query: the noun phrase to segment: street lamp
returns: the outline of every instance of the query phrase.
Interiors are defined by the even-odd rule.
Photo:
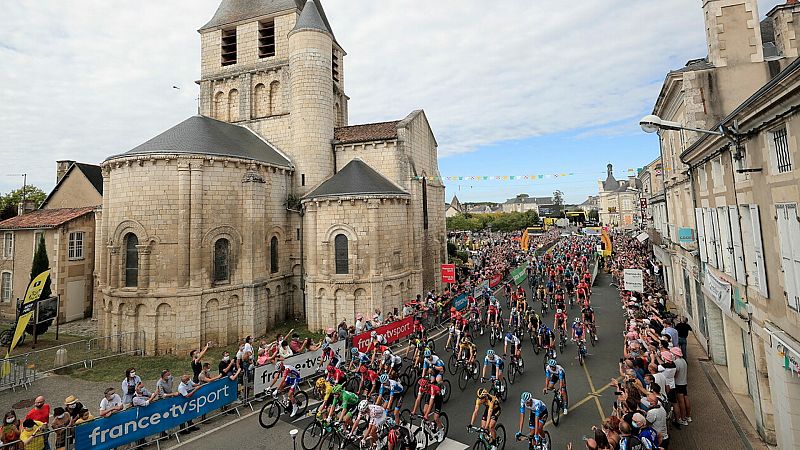
[[[299,430],[297,429],[291,429],[289,433],[292,439],[293,443],[293,449],[296,450],[296,437],[299,432]]]
[[[724,131],[728,131],[721,126],[721,131],[717,131],[700,129],[682,126],[680,123],[671,121],[666,121],[655,115],[647,115],[640,120],[639,124],[643,131],[647,133],[654,133],[661,129],[664,130],[685,130],[720,136],[729,136]]]

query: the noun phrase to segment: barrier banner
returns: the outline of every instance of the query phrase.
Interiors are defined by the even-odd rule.
[[[525,264],[513,270],[510,275],[515,284],[519,285],[527,278],[527,274],[526,270],[529,264]]]
[[[493,288],[495,287],[501,283],[503,278],[502,274],[499,273],[495,275],[490,279],[489,288]]]
[[[623,281],[625,290],[633,291],[642,293],[644,292],[643,277],[643,271],[640,269],[624,269],[624,277]]]
[[[302,380],[312,376],[316,373],[323,351],[319,349],[315,351],[302,353],[285,359],[284,364],[291,365],[299,370]],[[271,383],[276,374],[275,364],[267,364],[267,365],[256,367],[254,374],[254,393],[262,393]],[[345,361],[345,341],[341,340],[329,345],[334,351],[341,361]]]
[[[456,309],[460,311],[467,307],[468,302],[467,295],[468,294],[461,294],[453,299],[453,305]]]
[[[384,325],[368,332],[365,332],[355,336],[352,341],[352,346],[358,348],[362,353],[366,350],[369,344],[371,337],[371,332],[376,331],[377,333],[385,336],[388,344],[391,344],[410,335],[413,330],[413,317],[409,316],[399,321],[394,322],[390,324]]]
[[[443,283],[448,283],[448,284],[457,282],[456,281],[455,268],[455,264],[441,264],[441,278]]]
[[[132,407],[104,418],[99,418],[79,425],[76,430],[76,448],[100,450],[115,448],[176,427],[190,420],[212,412],[235,401],[237,397],[237,382],[226,377],[201,386],[189,399],[179,396],[158,400],[145,407]]]

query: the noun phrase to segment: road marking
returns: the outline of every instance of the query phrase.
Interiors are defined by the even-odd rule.
[[[586,398],[594,398],[599,414],[602,422],[606,417],[602,408],[602,406],[599,400],[599,394],[596,389],[593,382],[587,367],[584,363],[583,368],[586,376],[590,386],[591,392]]]
[[[443,442],[439,444],[438,449],[441,450],[461,450],[468,449],[470,445],[467,445],[449,438],[445,438]]]

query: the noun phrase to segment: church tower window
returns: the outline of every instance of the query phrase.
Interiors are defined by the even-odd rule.
[[[214,247],[214,282],[222,282],[229,281],[230,272],[229,267],[230,246],[228,240],[224,238],[216,240]]]
[[[222,66],[226,66],[236,64],[237,60],[237,33],[236,28],[226,30],[222,30],[221,59]]]
[[[278,239],[276,236],[272,236],[270,243],[270,273],[277,273],[279,270],[279,256]]]
[[[126,250],[125,255],[125,262],[124,266],[125,270],[125,287],[138,287],[138,239],[136,235],[132,233],[126,234],[125,245]]]
[[[336,50],[334,49],[332,53],[332,77],[334,82],[339,82],[339,59]]]
[[[337,234],[334,240],[335,254],[335,274],[349,274],[349,259],[348,238],[343,234]]]
[[[270,20],[259,22],[259,42],[258,46],[259,54],[259,58],[275,57],[275,27],[274,20]]]

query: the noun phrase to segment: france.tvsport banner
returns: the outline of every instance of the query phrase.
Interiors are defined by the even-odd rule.
[[[133,407],[104,418],[96,419],[79,425],[76,430],[76,448],[101,450],[115,448],[176,427],[190,420],[211,412],[235,401],[237,397],[237,382],[225,377],[219,380],[203,385],[189,398],[178,396],[156,401],[145,407]]]
[[[294,366],[300,373],[302,379],[308,378],[316,373],[323,350],[319,349],[313,352],[308,352],[293,356],[285,359],[285,364]],[[256,367],[254,375],[254,393],[261,393],[270,385],[275,375],[275,364],[267,364],[267,365]],[[345,358],[345,342],[341,340],[329,345],[342,362]]]
[[[525,264],[519,267],[511,272],[511,277],[515,284],[519,285],[527,278],[527,274],[526,270],[529,264]]]

